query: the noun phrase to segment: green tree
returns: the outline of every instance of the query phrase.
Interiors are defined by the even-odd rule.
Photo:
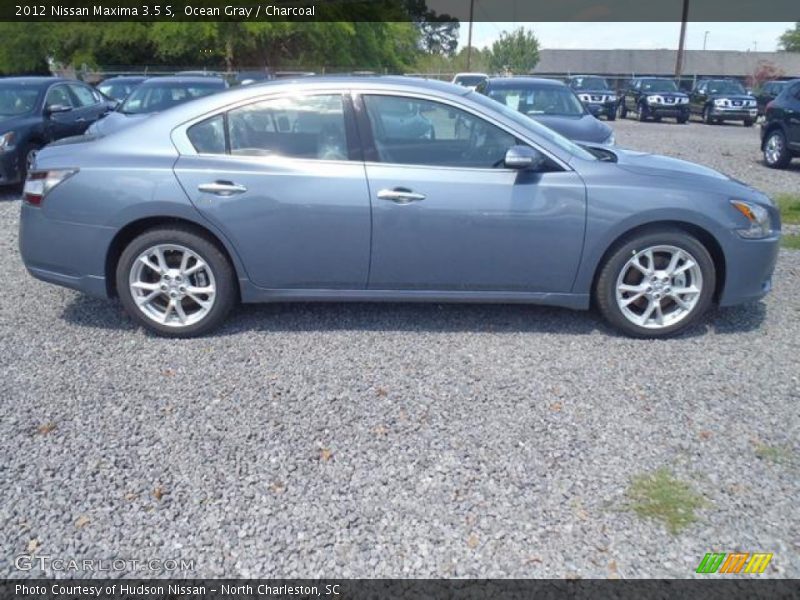
[[[51,42],[51,32],[53,28],[51,24],[38,22],[20,23],[2,22],[0,26],[0,39],[4,40],[0,46],[0,74],[7,75],[32,74],[47,74],[49,71],[47,59]]]
[[[532,31],[527,31],[522,27],[512,32],[503,32],[498,40],[492,44],[490,66],[492,71],[501,71],[507,69],[515,73],[527,73],[535,67],[539,60],[539,43]]]
[[[791,52],[800,52],[800,22],[797,22],[794,28],[786,30],[779,38],[778,43],[779,50],[780,49]]]

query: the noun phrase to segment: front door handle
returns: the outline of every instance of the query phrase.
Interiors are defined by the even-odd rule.
[[[76,119],[77,124],[78,123],[83,123],[87,121],[87,119],[83,117],[80,117]]]
[[[398,187],[393,189],[383,189],[377,192],[377,197],[380,199],[393,201],[398,204],[410,204],[408,203],[424,200],[427,196],[411,191],[410,189]]]
[[[247,191],[247,187],[228,181],[214,181],[216,182],[205,183],[198,185],[198,190],[204,193],[208,193],[219,196],[226,197],[244,193]]]

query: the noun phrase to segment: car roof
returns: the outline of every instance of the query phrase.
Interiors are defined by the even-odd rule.
[[[512,87],[521,84],[543,87],[566,87],[562,81],[544,78],[526,77],[500,77],[487,79],[490,86],[498,88],[503,87]]]
[[[140,81],[144,81],[149,78],[146,76],[132,76],[125,75],[121,76],[113,76],[102,80],[100,83],[113,82]]]
[[[638,77],[635,79],[642,80],[656,80],[673,81],[674,83],[674,78],[667,77],[663,77],[654,76],[650,77]]]
[[[567,79],[589,78],[590,77],[594,78],[605,79],[605,77],[601,75],[585,74],[580,74],[578,75],[572,75],[567,77]]]
[[[60,77],[46,76],[25,76],[21,77],[10,77],[0,78],[0,85],[5,84],[20,85],[41,88],[57,83],[71,81],[71,82],[82,83],[77,80],[69,80]]]

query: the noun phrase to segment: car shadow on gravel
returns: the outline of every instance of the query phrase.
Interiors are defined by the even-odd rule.
[[[598,332],[613,337],[624,337],[606,324],[595,310],[581,311],[534,305],[480,304],[356,303],[298,303],[244,304],[234,309],[225,324],[209,337],[236,335],[252,332],[299,332],[356,331],[416,332],[533,333],[588,334]],[[66,322],[80,326],[134,332],[138,326],[125,313],[119,302],[78,295],[65,306],[62,317]],[[756,330],[764,322],[767,312],[763,301],[737,307],[713,310],[699,323],[680,335],[678,339],[705,335],[710,330],[718,334],[734,334]]]

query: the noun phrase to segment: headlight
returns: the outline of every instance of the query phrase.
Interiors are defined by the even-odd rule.
[[[714,105],[720,107],[728,106],[729,102],[728,99],[715,99],[714,101]]]
[[[683,97],[679,99],[679,102],[682,104],[688,104],[689,102],[689,98],[687,97]]]
[[[615,137],[613,133],[613,131],[609,136],[609,137],[605,139],[602,143],[605,145],[614,145],[615,143]]]
[[[755,107],[757,104],[756,100],[748,100],[747,102],[747,106],[750,107]]]
[[[13,147],[14,145],[16,136],[14,132],[8,132],[0,136],[0,152],[3,152]]]
[[[731,200],[731,205],[741,213],[746,218],[749,223],[749,227],[744,229],[737,229],[737,233],[742,237],[750,239],[755,239],[767,237],[771,232],[771,222],[768,210],[762,206],[757,204],[738,200]]]
[[[616,95],[610,95],[606,96],[606,102],[616,102],[617,98]]]
[[[647,96],[647,102],[653,104],[658,104],[662,103],[662,98],[657,95]]]

